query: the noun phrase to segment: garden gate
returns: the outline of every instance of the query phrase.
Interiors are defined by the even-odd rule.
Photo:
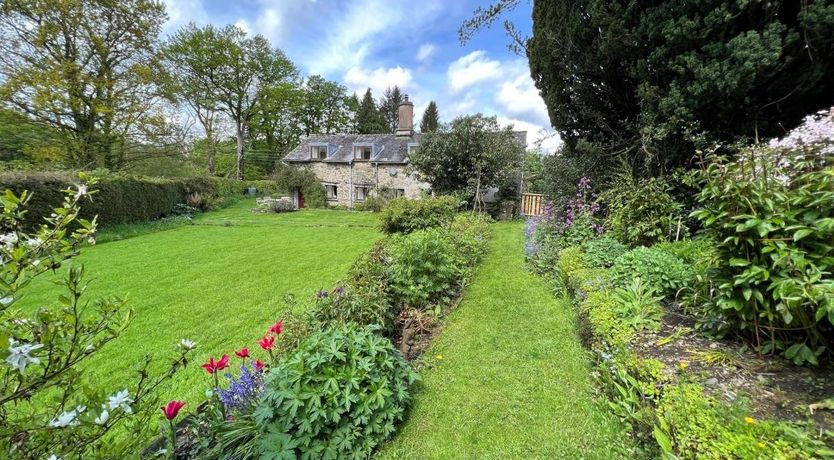
[[[541,214],[543,209],[544,194],[522,193],[522,199],[521,214],[527,216],[537,216]]]

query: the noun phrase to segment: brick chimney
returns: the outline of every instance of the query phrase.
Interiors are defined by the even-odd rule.
[[[408,95],[404,95],[404,100],[400,104],[398,108],[398,124],[396,132],[396,136],[411,137],[413,134],[413,103],[408,100]]]

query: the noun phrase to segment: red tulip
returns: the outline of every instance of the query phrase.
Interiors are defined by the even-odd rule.
[[[254,364],[256,369],[256,370],[261,371],[263,370],[264,366],[263,362],[260,360],[255,360]]]
[[[182,401],[174,400],[169,402],[166,406],[161,407],[161,409],[168,420],[172,420],[177,417],[180,410],[186,403]]]
[[[269,332],[271,332],[277,335],[280,335],[282,331],[283,325],[283,321],[277,321],[269,330]]]
[[[235,352],[236,356],[240,357],[241,358],[245,358],[249,357],[249,351],[247,347],[245,347],[240,350]]]
[[[273,336],[266,336],[264,337],[258,341],[258,344],[265,350],[270,350],[274,347],[275,337]]]
[[[214,361],[213,357],[210,357],[209,361],[201,366],[202,367],[211,374],[213,374],[220,370],[224,369],[228,367],[229,356],[225,354],[218,360]]]

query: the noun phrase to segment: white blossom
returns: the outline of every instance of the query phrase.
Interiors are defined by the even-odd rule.
[[[78,199],[86,195],[87,195],[88,191],[86,184],[80,184],[77,186],[77,190],[74,198]]]
[[[14,300],[13,296],[6,296],[2,298],[0,298],[0,304],[4,305],[2,306],[7,306],[11,304]]]
[[[62,460],[62,459],[54,454],[53,454],[46,460]]]
[[[33,248],[40,245],[43,241],[39,238],[35,237],[31,238],[28,238],[26,242],[25,241],[25,245],[31,248]]]
[[[9,353],[5,361],[12,367],[22,373],[28,364],[39,364],[39,358],[28,355],[32,352],[44,346],[41,344],[28,344],[16,345],[19,343],[14,339],[9,337],[9,345],[8,349]]]
[[[1,235],[0,236],[0,243],[10,249],[18,242],[18,236],[16,232],[11,232]]]
[[[69,426],[75,426],[79,424],[77,417],[87,408],[83,406],[77,406],[76,408],[70,411],[66,411],[50,422],[50,426],[58,428],[63,428]]]
[[[197,346],[196,342],[188,339],[182,339],[179,344],[181,348],[182,348],[187,351],[193,350]]]
[[[113,410],[117,408],[121,408],[126,414],[131,414],[132,412],[130,405],[133,401],[130,397],[128,391],[125,389],[118,392],[114,395],[108,398],[109,402],[109,409]]]
[[[103,404],[101,413],[93,422],[99,425],[103,425],[108,421],[109,417],[109,411],[108,411],[106,406],[104,405]]]

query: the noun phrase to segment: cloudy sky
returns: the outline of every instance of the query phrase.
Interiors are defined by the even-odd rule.
[[[336,81],[361,94],[369,86],[377,98],[387,86],[399,85],[414,103],[417,121],[430,100],[437,101],[442,121],[448,121],[458,115],[478,112],[498,116],[499,121],[527,131],[530,145],[544,137],[543,150],[552,151],[559,143],[558,137],[552,136],[545,107],[530,78],[526,60],[507,49],[508,40],[500,24],[477,35],[463,47],[458,41],[457,30],[478,5],[489,1],[455,0],[244,0],[233,2],[226,0],[165,0],[170,18],[164,33],[170,33],[188,22],[221,25],[235,23],[252,33],[262,34],[280,48],[298,65],[304,75],[319,74]],[[523,2],[510,17],[524,33],[530,30],[530,4]]]

